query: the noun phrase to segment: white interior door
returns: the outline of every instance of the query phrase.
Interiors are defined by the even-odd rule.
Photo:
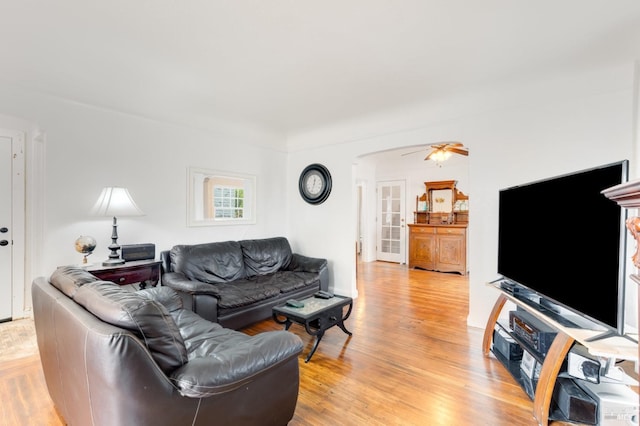
[[[12,255],[12,138],[5,135],[0,132],[0,321],[11,319],[12,315],[12,268],[13,264]]]
[[[26,315],[25,302],[25,200],[25,136],[24,132],[5,129],[0,129],[0,321],[22,318]]]
[[[377,187],[377,240],[376,251],[378,260],[401,263],[406,263],[405,252],[406,241],[405,214],[405,181],[389,181],[387,182],[378,182]]]

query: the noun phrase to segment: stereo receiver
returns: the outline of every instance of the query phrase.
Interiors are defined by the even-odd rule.
[[[521,310],[509,311],[509,322],[514,334],[530,347],[543,357],[546,355],[557,333],[555,330],[528,312]]]

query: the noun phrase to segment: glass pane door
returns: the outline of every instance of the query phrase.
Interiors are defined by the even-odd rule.
[[[405,263],[405,241],[406,237],[405,222],[405,181],[390,181],[388,182],[379,182],[377,188],[377,259],[380,260],[401,263]]]

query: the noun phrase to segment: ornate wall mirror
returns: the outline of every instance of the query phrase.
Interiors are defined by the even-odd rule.
[[[209,170],[196,168],[189,168],[188,175],[188,187],[187,222],[188,226],[256,224],[256,196],[255,192],[256,186],[256,176],[222,171]]]
[[[426,191],[429,202],[428,212],[436,213],[451,213],[453,210],[453,206],[455,202],[455,189],[457,181],[452,180],[450,181],[437,181],[425,182]]]
[[[434,213],[450,213],[453,208],[453,192],[450,190],[433,190],[430,192],[431,204],[430,202],[431,207],[430,211]]]
[[[453,180],[447,181],[430,181],[425,183],[426,192],[420,196],[416,196],[416,210],[414,213],[414,223],[443,224],[451,224],[468,223],[468,201],[469,197],[456,188],[457,181]]]

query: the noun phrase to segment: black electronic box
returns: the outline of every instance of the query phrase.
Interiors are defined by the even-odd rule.
[[[598,407],[597,402],[576,384],[572,379],[568,378],[558,377],[556,383],[553,393],[553,401],[566,419],[573,422],[577,422],[585,424],[594,425],[598,423]]]
[[[546,355],[557,333],[554,329],[528,312],[523,310],[509,311],[509,322],[514,334],[542,357]]]
[[[121,253],[122,259],[126,261],[145,260],[151,260],[155,259],[155,244],[149,243],[142,244],[123,245],[121,248]]]
[[[506,331],[499,327],[496,327],[493,334],[493,346],[494,352],[497,352],[508,360],[520,360],[523,355],[523,351],[521,347]]]

